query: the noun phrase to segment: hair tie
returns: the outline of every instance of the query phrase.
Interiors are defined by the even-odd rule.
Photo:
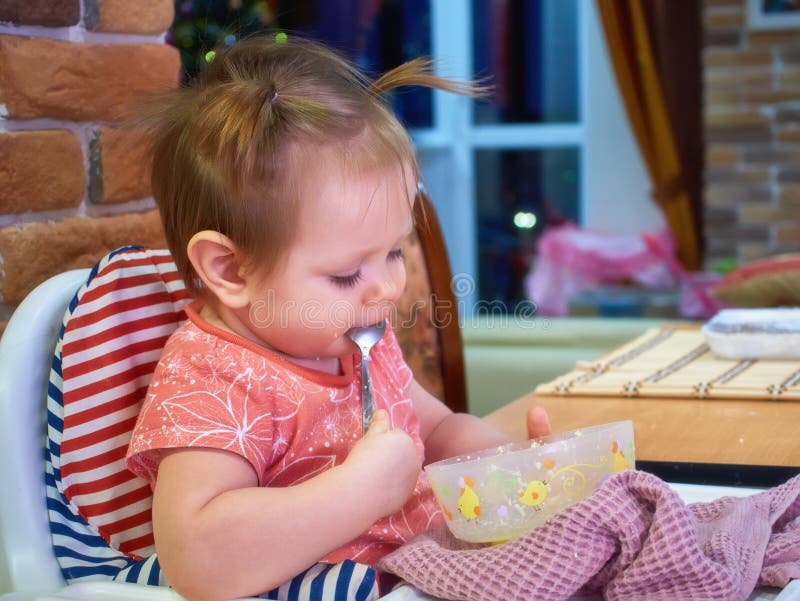
[[[272,110],[274,107],[274,105],[278,98],[278,93],[277,89],[273,85],[273,94],[269,97],[265,98],[262,105],[262,111],[266,111],[268,114],[272,114]]]

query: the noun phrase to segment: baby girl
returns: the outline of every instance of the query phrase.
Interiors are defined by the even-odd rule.
[[[369,566],[418,533],[443,523],[421,465],[443,458],[507,442],[506,437],[475,416],[454,413],[414,381],[390,326],[370,354],[375,416],[367,432],[362,435],[359,352],[345,332],[385,320],[406,285],[402,243],[413,231],[419,173],[409,136],[380,96],[400,86],[419,85],[472,95],[476,88],[432,76],[425,61],[407,62],[372,82],[336,53],[312,42],[246,40],[220,52],[194,85],[157,99],[147,111],[153,138],[153,187],[171,252],[195,301],[186,310],[188,319],[168,341],[152,381],[127,455],[130,469],[151,482],[154,491],[153,520],[158,559],[170,584],[188,599],[222,599],[259,594],[278,586],[317,563],[335,564],[348,559]],[[549,433],[546,413],[535,409],[527,418],[531,436]]]

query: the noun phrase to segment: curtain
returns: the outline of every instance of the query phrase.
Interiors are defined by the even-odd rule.
[[[700,2],[665,0],[597,0],[609,52],[629,120],[653,184],[653,200],[659,205],[676,240],[678,259],[685,268],[695,270],[700,269],[702,216],[701,203],[703,150],[702,146],[700,40]]]

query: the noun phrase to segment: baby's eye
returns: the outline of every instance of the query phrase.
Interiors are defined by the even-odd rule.
[[[330,276],[330,280],[337,286],[341,288],[351,288],[357,284],[363,277],[360,270],[350,275],[344,276]]]
[[[398,248],[398,249],[393,250],[389,253],[388,257],[392,260],[402,260],[404,257],[404,252],[402,248]]]

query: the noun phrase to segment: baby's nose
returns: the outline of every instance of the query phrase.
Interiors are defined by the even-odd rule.
[[[387,274],[386,278],[382,278],[379,288],[379,296],[383,299],[393,301],[397,299],[402,291],[399,289],[400,284],[397,279]]]
[[[392,278],[387,276],[376,281],[371,289],[370,294],[366,303],[374,307],[379,307],[392,304],[398,299],[400,295],[399,284]]]
[[[379,277],[374,280],[373,284],[370,288],[365,299],[365,305],[371,308],[371,311],[376,312],[375,318],[379,320],[388,316],[383,314],[389,312],[401,295],[405,284],[405,277],[395,274],[390,271],[386,271]]]

